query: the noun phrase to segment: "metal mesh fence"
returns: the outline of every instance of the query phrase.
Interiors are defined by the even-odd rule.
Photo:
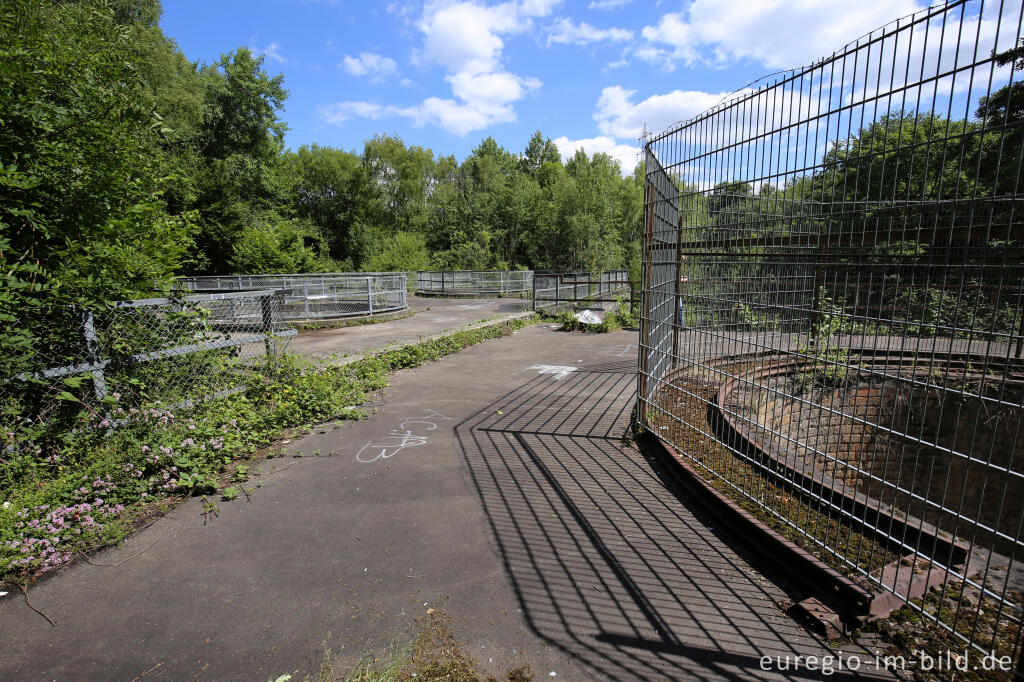
[[[180,278],[176,281],[177,287],[193,291],[244,291],[272,289],[281,292],[284,298],[280,313],[281,319],[304,320],[378,314],[403,310],[407,307],[407,275],[403,273],[310,273],[302,274],[203,276]]]
[[[952,2],[891,23],[809,67],[778,76],[644,142],[646,163],[645,226],[639,391],[641,424],[687,459],[697,471],[785,535],[845,574],[916,609],[945,647],[962,651],[964,642],[1019,663],[1024,595],[1024,439],[1020,433],[1024,411],[1024,236],[1020,185],[1024,139],[1024,87],[1015,68],[1024,66],[1021,4]]]
[[[533,278],[532,302],[534,311],[549,308],[555,308],[567,303],[594,302],[610,302],[620,298],[630,298],[632,288],[625,270],[606,271],[597,275],[586,272],[552,273],[536,273]]]
[[[482,271],[456,270],[454,271],[419,271],[417,279],[417,291],[432,294],[484,294],[525,293],[531,291],[533,275],[533,271]]]
[[[83,411],[106,414],[112,424],[126,411],[150,405],[183,406],[238,390],[248,372],[281,355],[295,329],[284,329],[279,317],[284,298],[272,291],[193,296],[183,299],[154,299],[119,302],[100,310],[51,309],[23,322],[37,340],[30,351],[7,365],[9,372],[0,385],[0,427],[25,444],[41,432],[49,436],[73,426],[75,417]]]

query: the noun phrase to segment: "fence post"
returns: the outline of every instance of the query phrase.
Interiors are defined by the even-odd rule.
[[[531,299],[532,303],[531,308],[535,313],[537,309],[537,285],[535,276],[532,280],[532,292]]]
[[[303,289],[304,309],[307,319],[309,315],[309,305],[308,286],[308,282],[303,282]]]
[[[265,349],[267,357],[271,357],[276,353],[276,348],[274,336],[274,331],[272,301],[279,294],[275,294],[260,297],[260,305],[263,331],[265,335]]]
[[[372,278],[367,276],[366,281],[367,285],[367,289],[368,309],[370,314],[373,314],[372,286]]]
[[[243,288],[242,281],[242,277],[240,274],[238,277],[238,288],[240,292]]]
[[[82,312],[82,323],[88,361],[92,365],[99,366],[92,371],[94,395],[98,401],[102,401],[107,395],[107,390],[98,341],[95,331],[93,312],[87,309]]]
[[[682,223],[684,216],[680,214],[677,221],[675,235],[676,241],[675,268],[674,297],[672,314],[672,365],[674,369],[678,366],[680,358],[680,337],[682,330],[682,323],[680,319],[682,308],[682,296],[683,292],[681,278],[683,274],[682,233]]]

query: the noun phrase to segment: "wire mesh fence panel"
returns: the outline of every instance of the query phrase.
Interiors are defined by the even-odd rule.
[[[532,296],[534,311],[558,307],[565,304],[609,302],[629,297],[631,290],[628,274],[624,269],[593,274],[588,272],[543,273],[534,273]]]
[[[419,271],[417,275],[417,291],[432,294],[489,294],[524,293],[530,291],[532,285],[533,271],[484,271],[462,270],[446,270],[444,271]]]
[[[717,486],[819,558],[857,580],[910,605],[948,649],[968,643],[1019,665],[1024,584],[1024,438],[1020,432],[1024,410],[1024,227],[1020,177],[1024,152],[1024,50],[1021,3],[953,2],[893,22],[806,68],[786,72],[644,142],[646,185],[639,390],[641,422]]]
[[[1,358],[3,374],[0,386],[0,427],[6,435],[5,441],[7,450],[20,441],[28,441],[38,425],[66,420],[80,410],[77,406],[58,398],[80,393],[72,384],[82,381],[79,377],[96,369],[94,333],[87,335],[87,327],[93,324],[87,312],[70,307],[57,307],[22,310],[16,323],[31,341],[17,353],[12,353]],[[82,394],[88,397],[92,395],[91,384]],[[70,384],[65,384],[65,378],[72,378]]]
[[[304,320],[379,314],[404,310],[407,306],[407,273],[307,273],[303,274],[214,276],[179,278],[176,283],[178,287],[194,291],[225,291],[274,290],[283,292],[284,300],[280,313],[281,319]]]
[[[12,447],[30,447],[39,434],[53,435],[75,427],[76,420],[86,413],[114,425],[125,414],[151,405],[184,406],[239,390],[252,370],[274,360],[287,349],[287,339],[295,330],[283,328],[279,318],[284,299],[273,291],[195,296],[182,299],[154,299],[119,302],[105,308],[93,310],[62,308],[46,311],[34,320],[25,320],[37,341],[8,373],[0,387],[1,421]]]

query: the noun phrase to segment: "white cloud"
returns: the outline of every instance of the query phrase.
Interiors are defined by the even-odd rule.
[[[330,123],[340,124],[354,117],[374,119],[393,116],[407,118],[415,127],[429,124],[436,125],[455,135],[464,136],[470,132],[482,129],[493,123],[515,122],[516,115],[511,103],[520,99],[528,92],[540,88],[539,80],[502,72],[475,74],[463,72],[446,77],[457,99],[430,97],[417,105],[409,106],[383,105],[371,102],[351,101],[335,103],[318,109],[321,118]]]
[[[586,45],[590,43],[606,41],[611,42],[624,42],[632,39],[634,34],[630,30],[618,28],[599,29],[585,22],[574,24],[570,18],[561,18],[556,21],[549,34],[547,43],[549,47],[552,43]]]
[[[398,115],[411,119],[414,126],[422,126],[429,123],[440,127],[455,135],[464,136],[469,132],[482,129],[493,123],[515,121],[515,112],[508,106],[493,107],[485,109],[460,103],[454,100],[430,97],[418,105],[396,110]]]
[[[250,47],[253,53],[264,56],[271,60],[275,61],[281,64],[286,64],[287,60],[280,54],[280,46],[277,42],[272,42],[263,48],[255,47]]]
[[[354,117],[377,119],[385,114],[387,108],[377,104],[368,102],[349,101],[316,107],[320,118],[329,123],[340,124]]]
[[[475,74],[466,72],[457,73],[446,78],[451,85],[453,94],[460,99],[472,105],[485,109],[496,106],[502,106],[522,98],[527,92],[538,89],[541,85],[540,81],[534,78],[524,78],[504,71],[499,72]]]
[[[424,36],[423,56],[429,61],[443,65],[451,72],[485,73],[497,69],[504,44],[502,36],[523,32],[530,26],[531,16],[521,11],[521,6],[516,3],[504,3],[499,5],[485,6],[469,2],[459,2],[452,4],[433,3],[426,6],[419,27]]]
[[[405,107],[362,101],[346,101],[318,107],[317,112],[321,119],[329,123],[340,125],[353,118],[365,118],[373,120],[389,117],[399,117],[408,119],[414,127],[419,127],[428,124],[436,125],[455,135],[463,137],[470,132],[482,129],[493,123],[500,122],[511,122],[515,120],[515,111],[509,106],[492,106],[483,108],[459,102],[452,99],[429,97],[419,104]]]
[[[770,68],[793,68],[808,64],[840,48],[848,42],[893,20],[927,7],[914,0],[892,0],[888,2],[851,2],[847,0],[803,0],[796,2],[782,2],[778,0],[695,0],[686,10],[663,15],[656,25],[645,27],[641,34],[648,44],[636,56],[670,70],[679,62],[691,65],[699,61],[718,63],[747,58],[755,60]]]
[[[561,4],[563,0],[520,0],[520,5],[521,11],[524,15],[534,17],[544,17],[550,15],[555,7]]]
[[[410,2],[393,2],[386,4],[386,11],[390,14],[394,15],[399,21],[405,25],[410,24],[416,8],[415,4]]]
[[[538,79],[509,72],[503,67],[503,50],[505,37],[523,33],[532,27],[534,19],[548,16],[561,0],[520,0],[484,6],[473,1],[428,0],[416,25],[423,37],[423,47],[414,53],[414,64],[419,65],[438,64],[448,71],[445,79],[450,85],[453,98],[431,97],[414,106],[383,105],[370,102],[342,102],[319,108],[320,115],[326,121],[339,124],[355,116],[374,119],[389,116],[407,117],[414,125],[436,125],[454,134],[462,136],[495,123],[516,121],[514,102],[539,89],[542,84]],[[393,4],[388,10],[397,14],[402,10]]]
[[[340,65],[348,73],[357,76],[370,76],[371,80],[381,80],[397,70],[397,63],[391,58],[368,52],[363,52],[357,57],[345,55]]]
[[[617,85],[604,88],[598,100],[594,117],[601,133],[617,138],[635,140],[639,138],[645,125],[648,131],[658,132],[675,122],[690,118],[720,102],[726,94],[676,90],[662,95],[654,95],[637,103],[633,101],[634,92]]]
[[[562,157],[566,160],[570,159],[578,149],[582,149],[589,155],[600,153],[607,154],[619,162],[623,174],[627,175],[632,173],[638,161],[638,145],[621,144],[611,137],[601,136],[591,138],[572,140],[563,136],[554,139],[553,143],[557,146]]]
[[[630,3],[633,0],[592,0],[588,6],[588,9],[595,10],[607,10],[616,9]]]

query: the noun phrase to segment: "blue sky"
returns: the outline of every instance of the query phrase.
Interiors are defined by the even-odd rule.
[[[345,0],[164,0],[163,28],[192,60],[211,61],[243,44],[266,56],[265,69],[283,75],[290,94],[283,117],[291,128],[286,141],[291,149],[312,142],[357,151],[376,133],[397,134],[407,142],[462,159],[488,134],[512,152],[522,151],[534,129],[555,140],[564,156],[581,146],[589,152],[606,151],[631,168],[636,158],[637,139],[644,125],[656,133],[675,121],[688,119],[765,73],[807,64],[884,23],[926,7],[915,0],[767,0],[696,0],[689,2],[626,0],[510,0],[506,2],[352,2]]]

